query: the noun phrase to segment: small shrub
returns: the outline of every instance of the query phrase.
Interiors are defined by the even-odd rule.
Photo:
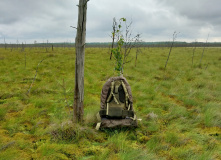
[[[54,124],[49,127],[49,132],[53,141],[64,141],[71,142],[79,140],[79,138],[81,135],[79,134],[78,127],[74,125],[72,121],[66,121],[68,122],[64,122],[61,124],[60,125]]]

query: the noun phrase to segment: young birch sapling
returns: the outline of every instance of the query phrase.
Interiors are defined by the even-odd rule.
[[[130,58],[129,60],[129,56],[131,52],[131,49],[136,47],[136,44],[139,42],[140,34],[135,35],[137,36],[132,37],[132,28],[131,30],[132,21],[128,26],[126,19],[127,18],[121,18],[117,24],[115,17],[113,20],[113,24],[112,40],[112,46],[110,60],[111,58],[113,53],[115,61],[115,68],[114,68],[118,75],[118,76],[123,75],[123,72],[124,64],[129,63],[132,59]],[[124,23],[125,29],[124,31],[122,28],[122,23]],[[116,39],[116,46],[114,49],[114,43]]]

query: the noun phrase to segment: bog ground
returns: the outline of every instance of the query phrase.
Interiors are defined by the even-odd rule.
[[[203,48],[196,48],[192,63],[193,48],[173,48],[166,70],[163,68],[170,48],[142,48],[142,52],[138,57],[137,65],[135,68],[135,51],[131,52],[131,62],[125,65],[124,74],[132,88],[134,108],[138,117],[142,119],[137,129],[124,129],[97,131],[94,129],[96,121],[96,114],[99,110],[100,100],[100,93],[103,85],[108,78],[117,75],[114,71],[114,61],[109,61],[109,50],[105,48],[87,48],[85,58],[85,91],[84,104],[85,112],[83,124],[77,125],[72,123],[72,106],[73,102],[75,55],[74,48],[56,48],[52,51],[41,48],[27,48],[23,51],[19,48],[14,50],[1,48],[0,49],[0,159],[4,160],[17,159],[88,159],[101,160],[108,159],[112,160],[157,159],[189,159],[196,160],[221,159],[221,61],[221,48],[206,48],[201,65],[200,61]],[[31,92],[27,95],[29,88]]]

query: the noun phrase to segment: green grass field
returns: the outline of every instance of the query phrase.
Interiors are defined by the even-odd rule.
[[[96,115],[100,108],[100,93],[103,85],[108,78],[117,75],[114,71],[114,60],[110,61],[108,48],[87,48],[85,58],[85,91],[84,104],[85,112],[83,124],[72,124],[72,106],[73,102],[75,55],[74,48],[56,48],[52,51],[36,48],[27,48],[22,53],[21,49],[13,50],[0,48],[0,160],[23,159],[60,159],[125,160],[158,159],[173,160],[187,159],[196,160],[215,160],[221,159],[221,48],[206,48],[200,67],[199,65],[203,48],[196,48],[192,66],[192,56],[193,48],[173,48],[166,70],[163,69],[170,48],[143,48],[141,53],[138,57],[137,65],[135,68],[135,50],[131,52],[132,61],[125,65],[124,74],[132,88],[134,108],[138,117],[142,119],[139,123],[139,128],[132,130],[109,130],[95,131]],[[30,88],[30,94],[26,94]]]

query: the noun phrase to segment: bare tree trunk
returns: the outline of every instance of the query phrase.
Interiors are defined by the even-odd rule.
[[[206,42],[204,46],[203,50],[200,61],[199,67],[201,67],[201,63],[204,55],[205,48],[206,48],[209,36],[209,34],[208,34]]]
[[[193,49],[192,61],[192,65],[193,67],[194,54],[195,54],[196,46],[197,41],[195,39],[195,45]]]
[[[169,61],[170,55],[175,41],[178,33],[176,33],[176,30],[173,34],[173,39],[172,43],[170,47],[170,49],[166,63],[164,69],[166,69],[168,61]]]
[[[75,41],[75,45],[76,51],[75,49],[76,54],[75,69],[75,85],[74,100],[73,109],[74,113],[73,114],[73,118],[74,122],[81,122],[83,121],[84,107],[83,109],[84,91],[84,68],[85,50],[85,46],[86,26],[86,20],[87,6],[87,2],[90,0],[79,0],[78,11],[78,20],[77,33]]]
[[[137,39],[135,40],[137,44],[136,45],[136,53],[135,66],[136,67],[138,56],[139,52],[140,54],[141,52],[140,46],[141,48],[140,42],[141,42],[140,38],[140,34],[137,34]]]

